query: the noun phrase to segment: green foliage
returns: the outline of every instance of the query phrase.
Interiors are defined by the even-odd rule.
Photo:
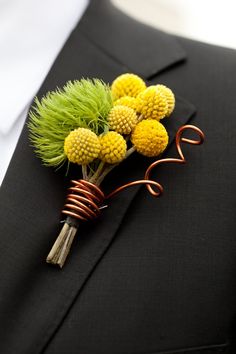
[[[96,79],[90,80],[83,79],[79,81],[70,81],[61,89],[47,93],[40,102],[36,97],[34,106],[30,113],[30,121],[28,125],[30,133],[30,140],[35,148],[35,152],[42,160],[44,165],[57,167],[62,165],[67,160],[64,150],[64,140],[71,131],[79,127],[89,128],[98,135],[108,130],[107,116],[112,107],[112,99],[110,87],[100,80]]]

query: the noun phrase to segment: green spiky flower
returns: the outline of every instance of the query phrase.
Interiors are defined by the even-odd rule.
[[[79,81],[68,82],[62,89],[47,93],[40,102],[36,97],[34,106],[30,113],[30,120],[29,125],[30,135],[30,139],[35,149],[36,154],[40,157],[44,165],[57,167],[62,165],[67,159],[64,150],[64,143],[65,139],[71,131],[77,128],[90,128],[95,134],[100,134],[108,130],[107,118],[112,106],[112,99],[110,87],[100,80],[96,79],[90,80],[83,79]]]

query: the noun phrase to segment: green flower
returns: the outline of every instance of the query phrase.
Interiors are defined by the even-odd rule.
[[[108,125],[107,118],[112,106],[112,99],[110,87],[100,80],[96,79],[90,80],[83,79],[79,81],[70,81],[61,89],[47,93],[40,102],[36,97],[34,106],[30,113],[30,121],[28,125],[30,133],[30,140],[35,148],[36,155],[40,157],[44,165],[49,166],[60,167],[67,159],[64,149],[64,142],[69,133],[75,129],[80,128],[88,128],[98,135],[108,130]]]

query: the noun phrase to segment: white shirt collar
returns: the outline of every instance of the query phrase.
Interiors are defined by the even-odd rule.
[[[66,40],[87,7],[89,0],[68,0],[64,1],[52,0],[7,0],[0,3],[0,49],[1,53],[0,58],[0,133],[7,134],[37,92],[51,67],[55,59]]]

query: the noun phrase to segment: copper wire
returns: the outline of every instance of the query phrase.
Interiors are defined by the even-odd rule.
[[[96,217],[100,214],[100,208],[99,208],[103,201],[105,197],[103,193],[99,187],[88,181],[82,179],[78,180],[71,180],[72,187],[68,188],[68,194],[66,199],[66,203],[62,212],[62,213],[77,219],[85,221],[92,219]]]
[[[106,196],[103,193],[98,186],[88,181],[81,179],[77,181],[73,180],[71,182],[73,186],[69,188],[65,206],[62,213],[77,219],[85,221],[95,218],[100,214],[100,211],[103,201],[111,198],[128,188],[133,186],[145,184],[150,194],[155,197],[159,197],[163,192],[163,186],[158,182],[150,179],[150,175],[154,168],[163,163],[178,163],[180,164],[187,163],[181,148],[181,142],[182,142],[194,145],[199,145],[203,143],[205,137],[203,132],[195,126],[191,125],[185,125],[180,128],[176,134],[175,141],[177,151],[179,155],[179,158],[168,158],[160,159],[152,163],[147,169],[144,176],[144,179],[134,181],[123,185],[117,188]],[[198,134],[199,139],[195,140],[182,137],[184,131],[191,130]]]
[[[106,199],[110,199],[122,191],[132,186],[143,184],[145,184],[150,194],[155,197],[159,197],[163,193],[164,187],[158,182],[150,179],[150,175],[154,168],[159,165],[165,163],[177,163],[182,164],[187,162],[182,151],[181,146],[181,142],[182,142],[194,145],[198,145],[202,144],[205,138],[204,133],[197,127],[193,125],[186,125],[179,128],[176,134],[175,141],[176,148],[180,158],[166,158],[158,160],[152,163],[147,169],[145,173],[144,179],[131,182],[121,186],[116,189],[106,196]],[[199,139],[195,140],[182,137],[184,131],[191,130],[198,134]],[[156,190],[153,189],[153,186],[155,186]]]

